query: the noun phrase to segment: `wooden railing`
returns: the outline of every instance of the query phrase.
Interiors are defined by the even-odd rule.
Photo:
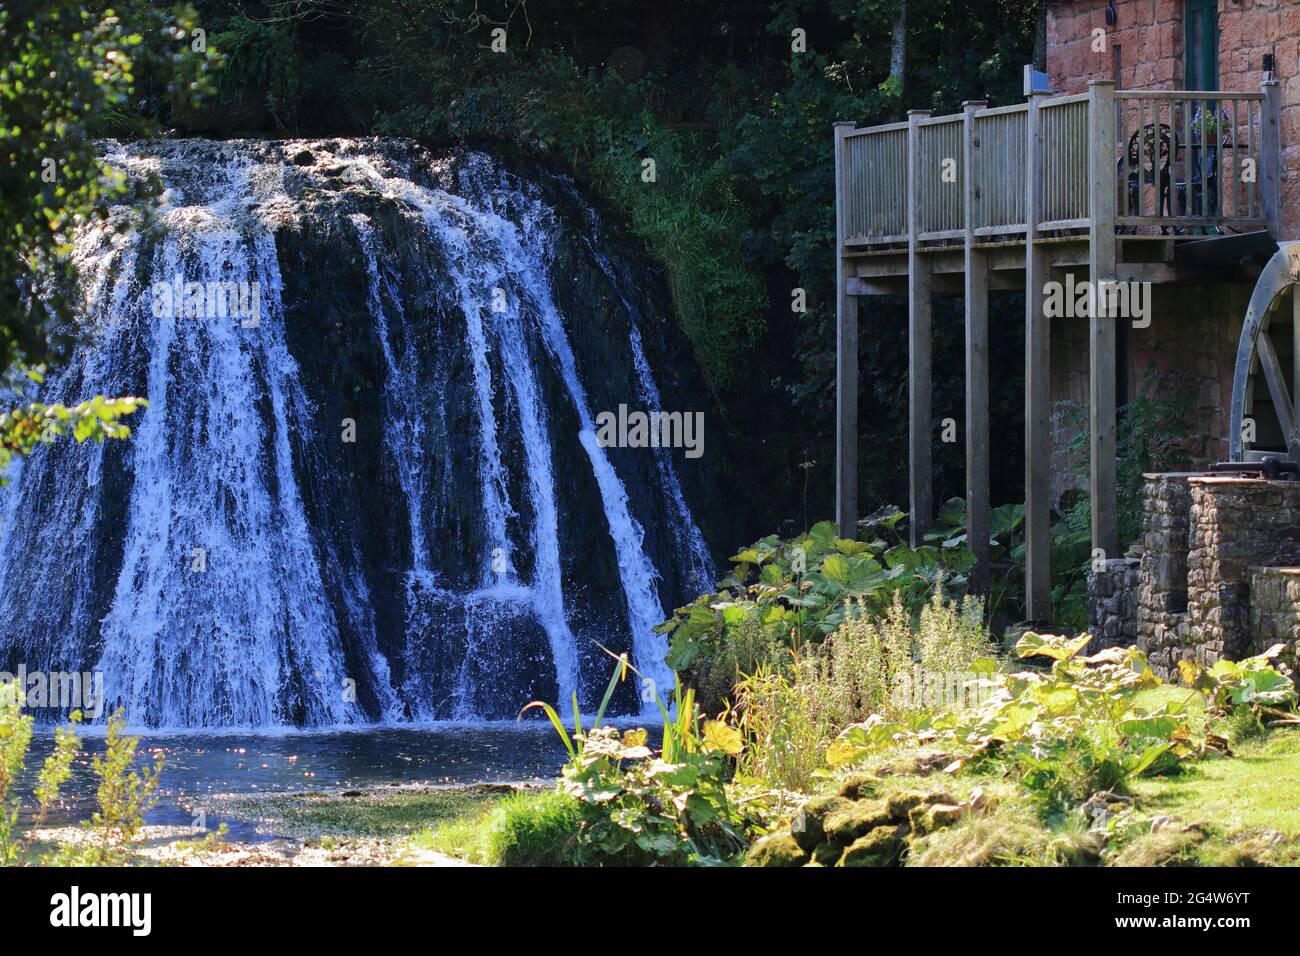
[[[1167,228],[1261,228],[1264,215],[1259,176],[1267,166],[1262,157],[1260,131],[1265,100],[1264,94],[1177,91],[1169,92],[1116,91],[1117,129],[1120,145],[1121,193],[1116,222],[1121,229],[1156,225]]]
[[[1036,96],[1034,102],[993,108],[971,103],[965,112],[937,117],[914,111],[905,122],[859,129],[847,124],[836,125],[836,159],[841,253],[902,244],[935,244],[964,237],[966,208],[972,209],[972,234],[978,241],[1025,237],[1027,190],[1037,189],[1035,234],[1086,231],[1101,222],[1121,233],[1212,234],[1228,229],[1243,231],[1276,226],[1280,154],[1277,83],[1268,80],[1260,93],[1114,90],[1110,84],[1090,84],[1089,93],[1058,97]],[[1090,192],[1090,163],[1114,169],[1114,208],[1092,208],[1099,199]],[[1029,136],[1037,137],[1037,169],[1026,169]],[[1114,111],[1113,138],[1110,123],[1092,124],[1094,110]],[[1113,143],[1091,143],[1089,130],[1106,129]],[[972,196],[965,196],[969,176]]]
[[[1088,205],[1088,95],[1084,95],[1046,99],[1040,106],[1040,116],[1043,156],[1041,199],[1040,209],[1044,219],[1039,225],[1040,230],[1088,227],[1090,220]]]
[[[920,169],[939,171],[940,188],[921,189],[918,196],[919,208],[918,227],[920,231],[918,238],[924,241],[959,237],[963,234],[963,186],[964,178],[961,161],[963,141],[963,115],[927,118],[918,116],[915,126],[914,142]]]
[[[975,112],[972,144],[974,157],[976,213],[975,235],[1023,234],[1025,227],[1023,180],[1025,175],[1025,135],[1028,109],[1025,104]]]
[[[845,237],[855,245],[866,245],[881,241],[894,241],[907,234],[907,194],[908,123],[896,123],[851,133],[842,142],[842,161],[850,172],[841,181],[846,219],[844,229]]]

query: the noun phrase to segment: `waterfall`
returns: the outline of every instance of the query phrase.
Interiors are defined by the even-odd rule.
[[[671,450],[657,447],[654,452],[662,484],[669,496],[672,512],[671,530],[677,542],[679,552],[688,558],[685,576],[691,590],[698,593],[713,591],[717,571],[704,538],[687,505]],[[628,335],[638,386],[638,396],[643,407],[657,409],[665,407],[644,349],[639,325],[641,318],[640,310],[598,242],[601,236],[599,219],[591,206],[579,200],[588,228],[587,247],[616,294],[628,317]]]
[[[0,505],[0,669],[102,671],[108,700],[138,726],[259,728],[511,718],[532,698],[593,704],[613,665],[599,648],[627,654],[660,696],[672,692],[663,639],[652,629],[690,589],[710,586],[713,567],[670,449],[607,449],[596,440],[595,415],[622,402],[664,407],[622,258],[600,242],[598,217],[545,179],[517,174],[480,152],[433,155],[403,141],[169,142],[110,149],[110,160],[134,176],[159,175],[165,188],[156,231],[135,229],[126,207],[80,237],[74,252],[87,289],[81,344],[43,386],[42,399],[72,401],[94,394],[140,394],[148,399],[127,442],[43,447],[13,473]],[[654,713],[646,688],[621,688],[615,711]],[[667,518],[668,532],[650,537],[645,524]]]

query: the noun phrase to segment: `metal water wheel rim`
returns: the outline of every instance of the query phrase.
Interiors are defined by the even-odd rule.
[[[1270,324],[1285,295],[1291,291],[1293,306],[1293,322],[1300,322],[1300,307],[1294,306],[1296,285],[1300,280],[1300,241],[1280,243],[1278,250],[1263,269],[1251,297],[1243,324],[1236,360],[1230,416],[1229,447],[1231,461],[1246,461],[1255,450],[1246,448],[1243,432],[1247,401],[1254,398],[1253,385],[1257,369],[1263,376],[1269,397],[1284,437],[1286,451],[1267,452],[1300,464],[1300,407],[1286,383],[1269,330]],[[1300,348],[1300,330],[1292,333]]]

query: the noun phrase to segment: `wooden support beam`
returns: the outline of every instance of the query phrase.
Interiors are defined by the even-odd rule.
[[[1261,131],[1259,181],[1262,208],[1267,228],[1274,238],[1280,240],[1283,236],[1280,184],[1282,157],[1280,139],[1281,105],[1281,92],[1279,82],[1272,74],[1267,74],[1261,85],[1261,92],[1264,97],[1260,114]]]
[[[1092,548],[1107,559],[1117,558],[1119,553],[1116,508],[1116,322],[1122,320],[1102,313],[1108,311],[1097,307],[1103,297],[1096,292],[1116,277],[1115,237],[1116,199],[1116,131],[1113,81],[1092,80],[1089,84],[1089,204],[1093,227],[1090,237],[1089,278],[1093,284],[1092,313],[1089,319],[1090,367],[1090,488]]]
[[[1293,402],[1284,379],[1281,365],[1273,343],[1270,328],[1266,326],[1260,330],[1257,343],[1260,364],[1281,430],[1289,448],[1295,432],[1294,419],[1292,414]]]
[[[976,559],[968,580],[971,593],[988,594],[990,579],[990,504],[989,471],[990,438],[988,394],[989,363],[988,356],[988,269],[985,254],[975,248],[975,229],[980,217],[980,196],[975,184],[975,159],[978,147],[974,131],[974,113],[987,105],[984,101],[963,102],[963,221],[965,229],[964,255],[965,347],[965,401],[967,544]]]
[[[1120,282],[1149,282],[1153,284],[1164,284],[1173,283],[1178,280],[1177,272],[1173,266],[1165,263],[1116,263],[1116,279]]]
[[[1292,300],[1293,361],[1292,391],[1293,395],[1293,421],[1300,423],[1300,285],[1293,284],[1291,288]]]
[[[1039,186],[1044,161],[1039,103],[1045,94],[1030,94],[1027,118],[1026,165],[1024,209],[1029,229],[1025,249],[1025,466],[1026,616],[1032,623],[1047,623],[1051,617],[1050,546],[1050,465],[1051,461],[1050,404],[1050,324],[1044,310],[1044,286],[1050,273],[1046,251],[1036,243],[1041,208]]]
[[[852,296],[905,295],[907,291],[906,278],[901,275],[897,277],[871,278],[848,277],[845,281],[848,294]]]
[[[836,286],[836,487],[835,518],[839,536],[850,539],[856,539],[858,475],[858,328],[857,299],[849,291],[843,243],[846,222],[844,203],[848,191],[844,180],[846,164],[843,159],[844,135],[856,125],[851,122],[838,122],[834,129],[834,147],[836,186],[836,249],[837,263]]]
[[[932,310],[931,264],[928,258],[918,253],[917,235],[921,231],[920,210],[920,192],[922,177],[918,120],[930,115],[929,111],[909,111],[907,186],[908,212],[909,348],[909,539],[912,548],[919,547],[932,522],[933,509],[931,432],[932,364],[931,350]]]

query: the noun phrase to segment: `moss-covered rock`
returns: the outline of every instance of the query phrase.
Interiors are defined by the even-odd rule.
[[[800,847],[789,832],[776,832],[757,841],[751,849],[744,865],[756,867],[795,867],[802,866],[809,861],[809,854]]]
[[[843,848],[832,842],[826,842],[821,844],[813,851],[811,860],[809,865],[826,866],[834,866],[838,862]]]
[[[944,791],[886,789],[877,776],[859,775],[844,780],[836,793],[810,800],[796,813],[789,831],[763,838],[750,853],[747,865],[864,866],[892,866],[900,863],[913,836],[923,836],[957,822],[969,807]]]
[[[861,800],[827,815],[823,823],[826,839],[844,848],[873,829],[891,823],[891,817],[886,802],[877,800]]]
[[[880,782],[878,777],[867,774],[855,774],[846,778],[841,785],[838,792],[840,796],[852,800],[858,800],[877,796]]]
[[[965,805],[939,802],[932,805],[922,805],[915,807],[910,811],[908,819],[912,831],[917,835],[925,835],[952,825],[959,821],[968,809]]]
[[[843,867],[857,866],[876,867],[892,866],[898,863],[902,855],[909,829],[906,824],[878,826],[857,839],[844,850],[836,865]]]
[[[824,827],[825,819],[832,814],[850,809],[854,805],[852,801],[839,796],[831,796],[809,801],[796,813],[791,826],[791,832],[794,839],[803,850],[810,852],[827,839]]]
[[[940,800],[939,795],[922,793],[914,791],[901,791],[888,796],[886,800],[886,808],[890,819],[900,822],[907,821],[912,810],[916,808]]]

